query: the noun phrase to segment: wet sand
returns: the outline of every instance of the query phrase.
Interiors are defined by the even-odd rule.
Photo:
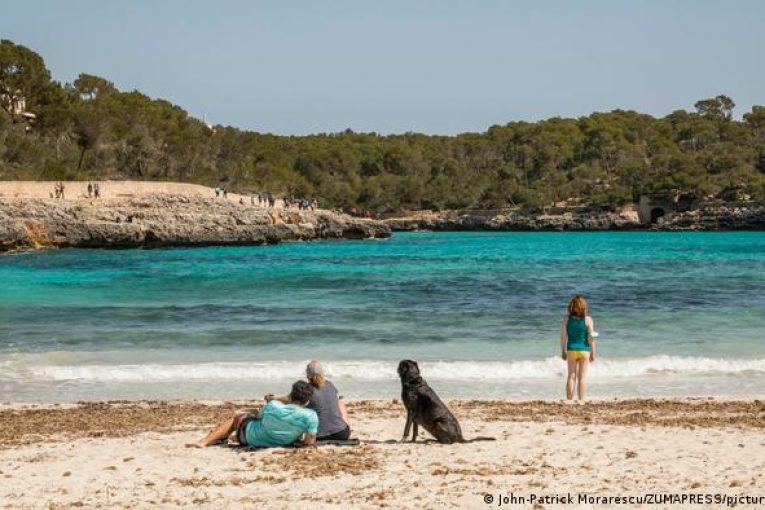
[[[121,402],[59,406],[5,406],[0,412],[0,499],[4,508],[177,508],[195,505],[201,508],[497,508],[500,494],[518,496],[589,493],[602,496],[636,495],[648,492],[765,496],[765,400],[663,399],[596,401],[582,406],[550,401],[449,401],[467,437],[493,435],[497,441],[450,445],[434,444],[425,433],[416,444],[398,443],[404,427],[404,407],[396,401],[355,401],[348,404],[355,436],[362,440],[361,446],[247,451],[221,446],[201,450],[184,448],[184,443],[199,438],[216,422],[239,408],[252,407],[259,402],[200,403],[194,402]],[[534,508],[528,502],[506,508]],[[483,502],[487,494],[495,498],[492,506]],[[535,506],[556,508],[548,503]]]

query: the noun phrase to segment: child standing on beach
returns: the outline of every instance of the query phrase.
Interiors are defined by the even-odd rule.
[[[579,401],[586,401],[586,389],[585,382],[589,363],[595,361],[595,352],[596,346],[593,319],[587,315],[588,307],[585,297],[581,295],[576,295],[570,301],[567,308],[567,314],[562,322],[560,338],[562,359],[567,361],[568,371],[566,386],[566,398],[572,401],[574,394],[574,388],[576,384]]]

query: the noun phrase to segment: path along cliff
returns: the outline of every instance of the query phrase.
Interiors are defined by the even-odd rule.
[[[160,187],[148,186],[144,182],[132,187],[124,183],[101,183],[102,199],[89,198],[83,191],[88,184],[67,182],[64,189],[71,194],[65,199],[45,197],[47,190],[53,191],[54,183],[0,184],[0,251],[71,247],[88,248],[114,248],[272,244],[284,241],[324,239],[360,239],[389,237],[392,230],[381,222],[359,218],[321,209],[311,210],[277,207],[270,208],[253,203],[250,196],[229,195],[228,199],[216,198],[212,189],[192,185],[157,183]]]

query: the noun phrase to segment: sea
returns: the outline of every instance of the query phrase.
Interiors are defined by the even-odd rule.
[[[0,256],[0,403],[63,403],[85,401],[159,399],[241,400],[287,391],[310,359],[320,359],[340,392],[349,398],[397,399],[401,393],[395,367],[401,359],[417,360],[425,379],[444,398],[533,399],[563,397],[566,365],[560,358],[560,327],[568,300],[577,293],[586,295],[599,337],[597,357],[589,372],[589,390],[591,398],[753,396],[765,394],[765,232],[644,232],[444,233],[398,233],[386,240],[299,242],[272,246],[113,250],[66,249]]]

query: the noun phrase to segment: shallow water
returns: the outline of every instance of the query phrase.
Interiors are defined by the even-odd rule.
[[[286,389],[309,358],[322,358],[345,394],[356,397],[394,397],[398,392],[395,370],[399,358],[419,359],[426,377],[446,397],[558,397],[566,364],[557,359],[559,326],[567,299],[574,293],[586,293],[599,335],[599,358],[591,370],[592,396],[663,395],[740,395],[765,391],[765,233],[427,233],[397,234],[390,240],[298,243],[275,246],[113,251],[67,250],[0,257],[0,401],[62,401],[128,398],[243,398]]]

